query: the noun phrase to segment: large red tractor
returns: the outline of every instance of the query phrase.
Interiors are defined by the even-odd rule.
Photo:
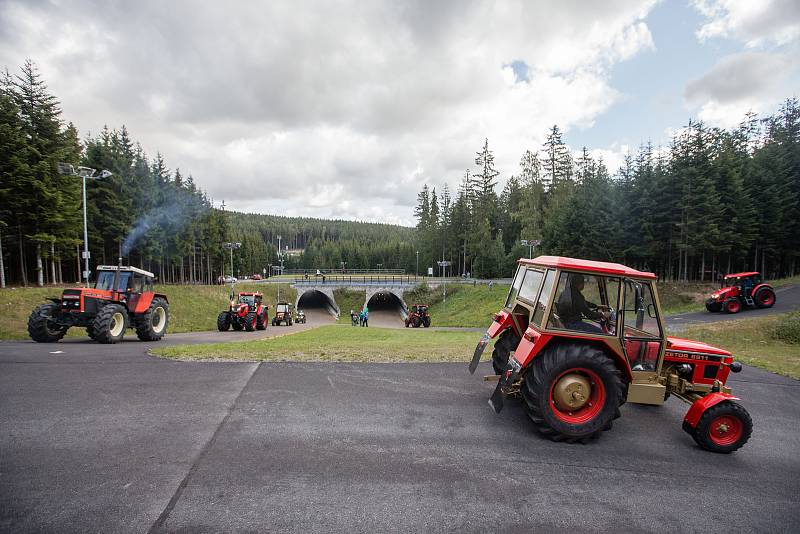
[[[218,331],[227,331],[231,328],[237,331],[245,330],[247,331],[262,330],[266,329],[268,322],[268,305],[263,303],[263,295],[259,292],[240,292],[236,298],[231,298],[228,310],[220,312],[217,319]]]
[[[115,343],[122,340],[127,328],[134,328],[139,339],[143,341],[156,341],[161,339],[166,332],[169,320],[169,307],[167,297],[153,291],[154,274],[131,266],[121,266],[121,260],[118,266],[98,266],[95,287],[65,289],[60,298],[48,298],[52,302],[39,305],[31,314],[28,321],[28,331],[31,338],[38,342],[55,342],[63,338],[69,328],[74,326],[85,327],[90,338],[101,343]]]
[[[507,395],[521,395],[531,420],[541,433],[557,441],[584,442],[611,428],[613,420],[620,416],[619,407],[626,402],[654,405],[663,404],[671,395],[691,404],[683,422],[683,429],[704,449],[725,453],[735,451],[747,442],[752,432],[752,420],[725,384],[730,373],[740,371],[742,367],[728,351],[699,342],[666,336],[655,283],[656,275],[617,264],[541,255],[533,260],[521,259],[505,304],[477,346],[469,370],[474,372],[490,339],[497,337],[492,356],[493,367],[498,384],[488,403],[499,413]]]
[[[421,326],[428,328],[431,324],[431,317],[429,312],[429,308],[427,304],[413,304],[410,309],[407,317],[405,320],[405,327],[412,327],[417,328]]]
[[[763,283],[761,274],[757,272],[744,272],[726,275],[722,280],[720,289],[711,295],[706,301],[706,309],[710,312],[717,312],[724,311],[728,313],[737,313],[746,307],[767,308],[772,307],[776,301],[775,291],[771,285]]]

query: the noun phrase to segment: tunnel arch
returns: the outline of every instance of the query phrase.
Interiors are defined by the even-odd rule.
[[[328,290],[316,289],[307,289],[302,292],[298,291],[295,306],[296,310],[304,309],[323,308],[332,316],[338,318],[340,311],[332,292]]]
[[[382,313],[392,315],[396,313],[400,320],[405,320],[407,313],[407,307],[403,297],[403,291],[393,288],[378,288],[368,292],[365,297],[365,306],[369,308],[370,314],[377,313]]]

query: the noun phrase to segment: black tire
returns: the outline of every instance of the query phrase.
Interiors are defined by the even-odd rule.
[[[420,320],[416,315],[412,320],[412,327],[415,328],[419,328],[421,324]]]
[[[273,327],[276,327],[277,325],[277,323],[275,319],[273,319],[271,323]]]
[[[217,320],[217,324],[218,330],[222,332],[230,329],[231,325],[230,314],[224,311],[219,314]]]
[[[163,338],[166,332],[169,321],[169,307],[167,302],[159,296],[152,300],[150,307],[142,314],[135,318],[136,324],[136,333],[139,340],[144,341],[157,341]]]
[[[611,428],[613,420],[620,416],[619,407],[622,401],[623,384],[620,372],[606,353],[592,345],[569,343],[562,343],[545,349],[543,354],[535,358],[525,377],[522,392],[530,418],[541,433],[555,441],[580,442],[584,443],[590,438],[597,437],[602,432]],[[582,380],[586,380],[589,386],[587,402],[573,411],[559,408],[553,397],[553,390],[557,382],[568,376],[573,377],[577,376]]]
[[[423,320],[423,326],[426,328],[430,327],[431,323],[431,321],[429,317],[425,317]]]
[[[763,287],[755,293],[753,300],[757,308],[771,308],[775,303],[776,299],[775,292],[771,288]]]
[[[89,338],[96,341],[96,337],[92,326],[90,323],[90,325],[86,327],[86,332]]]
[[[244,327],[246,331],[250,332],[254,331],[256,327],[257,315],[255,312],[249,312],[245,318]]]
[[[516,334],[513,329],[509,329],[501,334],[500,338],[495,344],[492,354],[492,363],[495,374],[500,375],[506,367],[511,353],[517,349],[520,339]]]
[[[705,304],[707,311],[714,313],[722,311],[722,303],[717,302],[714,302]]]
[[[231,326],[234,331],[242,331],[243,327],[242,323],[237,320],[239,319],[236,319],[231,321]]]
[[[57,314],[59,310],[59,305],[55,303],[46,303],[38,306],[33,310],[29,317],[28,324],[28,331],[29,335],[34,341],[42,343],[49,343],[56,342],[63,338],[69,327],[60,326],[54,323],[53,319]]]
[[[264,309],[261,315],[257,315],[256,330],[263,330],[267,329],[268,317],[266,309]]]
[[[701,417],[691,435],[697,444],[704,449],[719,453],[729,453],[739,449],[748,441],[752,433],[752,419],[744,407],[732,401],[723,401],[707,410]],[[727,428],[733,428],[733,432],[729,434],[718,431],[722,425],[731,425]]]
[[[287,322],[287,326],[292,326],[293,324],[293,320],[290,318]]]
[[[108,344],[113,344],[122,340],[128,325],[128,317],[127,310],[122,306],[118,304],[106,304],[95,317],[92,324],[92,327],[95,333],[95,338],[99,343]]]

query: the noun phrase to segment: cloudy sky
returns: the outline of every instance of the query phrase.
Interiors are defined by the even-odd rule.
[[[53,93],[61,100],[65,119],[74,122],[84,135],[124,124],[150,155],[161,151],[170,167],[192,175],[214,200],[236,210],[413,224],[412,208],[422,184],[455,188],[487,137],[504,180],[516,172],[523,150],[540,148],[548,128],[558,123],[573,150],[585,145],[615,170],[624,152],[648,140],[660,144],[692,117],[725,127],[737,124],[748,109],[765,115],[774,112],[782,99],[800,94],[800,4],[797,0],[585,1],[454,1],[394,0],[318,2],[60,1],[0,0],[0,64],[15,72],[27,57],[35,61]]]

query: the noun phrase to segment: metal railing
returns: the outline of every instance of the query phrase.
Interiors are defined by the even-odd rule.
[[[342,286],[376,286],[394,287],[416,285],[424,282],[426,278],[413,275],[324,275],[318,276],[314,275],[294,278],[294,285],[301,286],[335,285]]]

